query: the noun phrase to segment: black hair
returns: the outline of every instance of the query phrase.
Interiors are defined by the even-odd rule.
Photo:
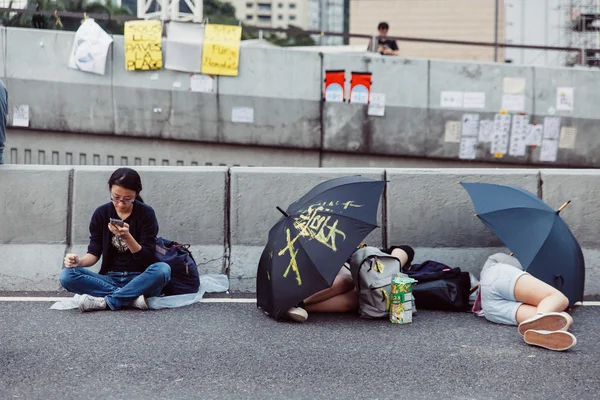
[[[109,189],[110,190],[114,184],[129,190],[135,191],[137,200],[143,203],[143,200],[139,194],[142,190],[141,178],[137,171],[130,168],[122,167],[113,172],[111,176],[108,181]]]
[[[389,26],[387,22],[380,22],[378,26],[378,30],[389,30]]]

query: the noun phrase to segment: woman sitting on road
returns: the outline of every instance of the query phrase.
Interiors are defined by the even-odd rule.
[[[348,262],[340,270],[331,287],[320,291],[306,298],[298,307],[294,307],[287,311],[287,317],[291,320],[297,322],[303,322],[307,320],[309,312],[324,313],[339,313],[352,312],[357,310],[359,305],[358,292],[353,281],[349,268]],[[414,257],[414,250],[408,246],[393,246],[388,249],[381,250],[399,259],[402,267],[404,267],[411,264]]]
[[[108,182],[111,201],[97,208],[92,217],[90,224],[90,241],[87,254],[80,258],[77,254],[67,254],[64,261],[65,267],[60,274],[60,282],[68,291],[82,295],[78,307],[82,312],[107,309],[116,310],[126,307],[134,307],[144,310],[149,308],[144,297],[158,296],[170,279],[171,270],[168,264],[156,260],[155,253],[156,239],[158,232],[158,223],[153,209],[144,203],[139,194],[142,189],[141,178],[135,170],[128,168],[119,168],[113,173]],[[85,268],[95,265],[98,260],[102,255],[102,264],[98,274]]]
[[[486,319],[492,322],[510,325],[518,325],[518,331],[523,337],[527,344],[534,345],[557,351],[567,350],[576,344],[576,337],[567,331],[573,322],[572,317],[564,311],[568,306],[568,299],[558,290],[527,273],[516,258],[502,253],[498,253],[489,257],[481,271],[480,290],[474,309],[475,313],[482,310]]]

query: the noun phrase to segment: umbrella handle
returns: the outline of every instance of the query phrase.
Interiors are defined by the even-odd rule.
[[[570,200],[569,200],[563,204],[557,211],[557,215],[558,214],[572,201]]]

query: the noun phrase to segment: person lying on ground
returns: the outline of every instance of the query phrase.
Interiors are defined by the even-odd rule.
[[[127,307],[132,307],[144,310],[148,309],[146,297],[158,296],[170,280],[171,270],[169,265],[163,262],[157,262],[155,254],[156,238],[158,234],[158,223],[153,209],[142,201],[140,194],[142,187],[141,178],[135,170],[128,168],[118,168],[111,176],[108,182],[111,201],[97,208],[92,217],[89,228],[90,238],[87,254],[81,257],[75,254],[66,254],[64,261],[65,268],[60,272],[60,282],[66,290],[81,295],[78,306],[80,312],[105,309],[118,310]],[[102,261],[100,272],[96,273],[87,269],[97,263],[101,255]]]
[[[302,322],[306,321],[308,317],[308,313],[340,313],[353,312],[357,310],[359,305],[358,292],[352,278],[348,263],[347,261],[337,274],[331,287],[322,290],[308,297],[300,304],[287,311],[287,318],[296,322]],[[399,259],[402,267],[411,265],[414,255],[414,250],[408,246],[393,246],[388,249],[381,250]]]
[[[562,351],[573,347],[576,343],[576,337],[567,331],[573,322],[572,317],[564,311],[568,306],[568,298],[558,290],[524,271],[522,266],[516,258],[502,253],[497,253],[488,258],[480,274],[480,299],[481,309],[486,319],[495,323],[518,326],[518,331],[523,337],[527,344],[543,347],[551,350]],[[477,302],[473,311],[477,311]]]

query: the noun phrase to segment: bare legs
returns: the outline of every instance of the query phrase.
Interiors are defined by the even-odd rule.
[[[523,274],[516,282],[514,291],[515,299],[519,302],[525,303],[517,309],[516,320],[520,323],[538,313],[559,312],[565,310],[568,306],[568,299],[559,291],[551,286],[528,274]]]
[[[342,267],[331,287],[320,291],[307,298],[304,302],[306,311],[311,312],[350,312],[358,309],[358,294],[353,283],[350,271],[346,268]]]

